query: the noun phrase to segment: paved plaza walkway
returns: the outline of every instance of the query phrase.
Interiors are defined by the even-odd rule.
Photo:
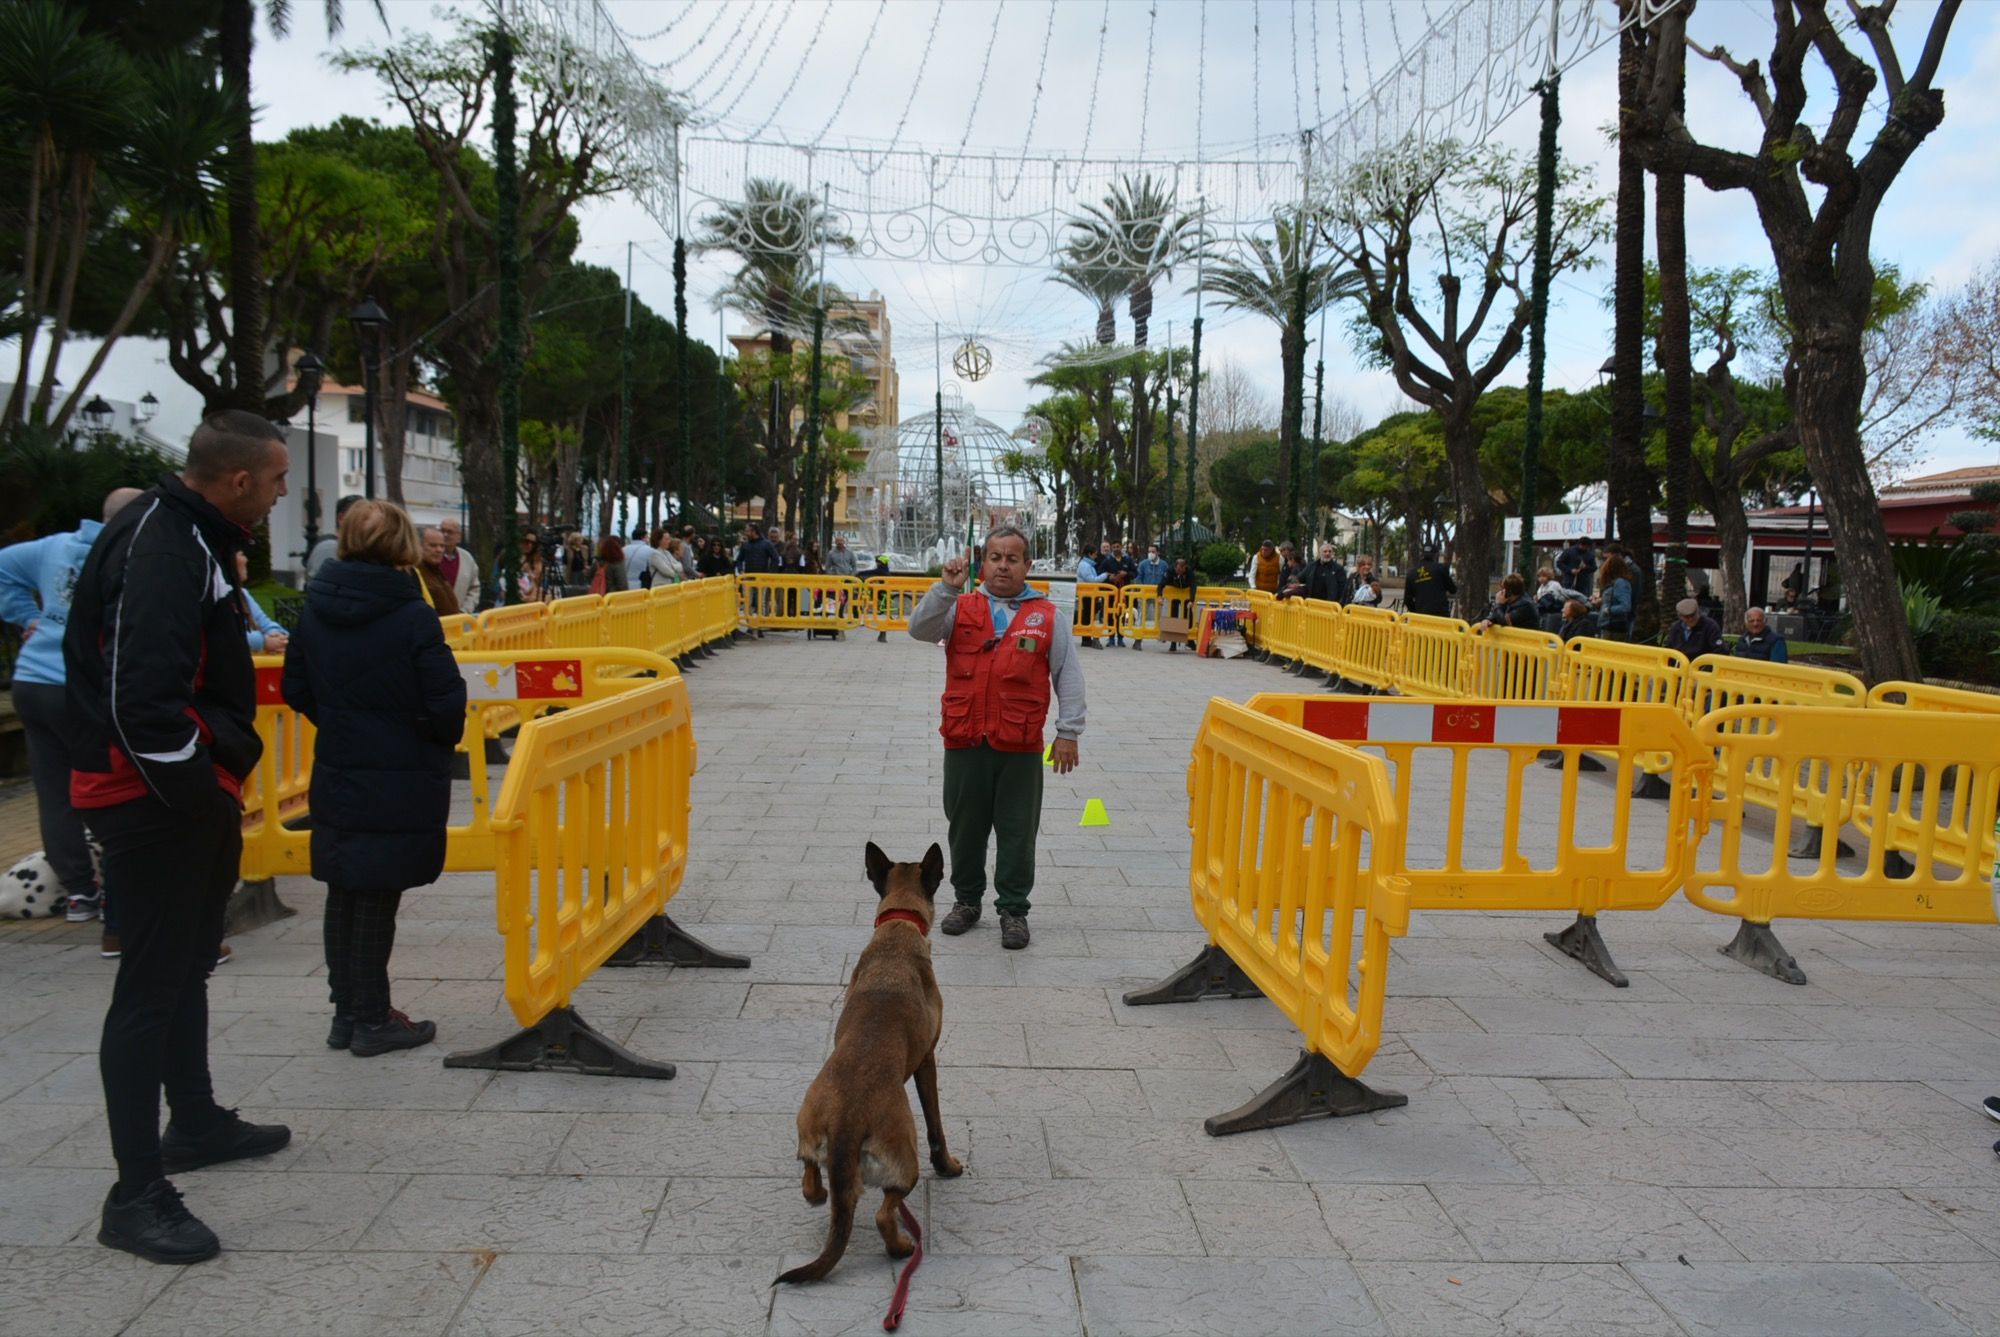
[[[1393,952],[1386,1040],[1367,1080],[1409,1094],[1407,1109],[1211,1140],[1200,1121],[1245,1100],[1290,1065],[1298,1037],[1262,1000],[1129,1010],[1120,994],[1182,965],[1203,945],[1188,908],[1185,770],[1204,700],[1290,687],[1274,668],[1166,654],[1084,650],[1091,709],[1078,772],[1049,780],[1031,949],[1003,954],[992,913],[967,937],[934,940],[948,1020],[940,1051],[942,1102],[964,1178],[924,1181],[911,1199],[931,1252],[915,1280],[903,1334],[968,1334],[1927,1334],[2000,1333],[2000,1168],[1977,1100],[2000,1089],[2000,929],[1781,924],[1811,984],[1786,986],[1716,954],[1735,926],[1677,901],[1655,914],[1607,916],[1604,930],[1632,985],[1617,991],[1543,944],[1546,915],[1420,914]],[[181,1177],[189,1204],[222,1235],[222,1259],[182,1271],[143,1264],[92,1242],[109,1167],[94,1046],[112,972],[81,928],[18,925],[0,944],[0,1334],[809,1334],[878,1331],[894,1282],[865,1201],[847,1257],[826,1284],[772,1290],[772,1276],[818,1251],[827,1215],[799,1198],[792,1117],[828,1046],[844,975],[872,931],[864,842],[910,860],[943,835],[935,713],[943,657],[904,638],[813,643],[779,634],[727,651],[689,675],[699,751],[691,870],[671,913],[713,945],[753,956],[750,971],[600,971],[576,996],[580,1013],[642,1054],[681,1065],[670,1083],[442,1069],[439,1054],[506,1036],[490,877],[458,876],[405,898],[394,968],[401,1007],[439,1022],[441,1047],[366,1061],[328,1051],[316,884],[280,884],[299,917],[243,936],[212,987],[218,1096],[253,1118],[289,1122],[294,1143],[270,1161]],[[1077,828],[1089,797],[1105,800],[1109,829]]]

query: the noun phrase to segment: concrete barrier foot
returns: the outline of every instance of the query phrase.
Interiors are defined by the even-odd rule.
[[[1734,939],[1728,944],[1718,948],[1719,952],[1756,970],[1788,983],[1804,986],[1808,980],[1792,955],[1784,949],[1769,925],[1743,921]]]
[[[684,931],[663,913],[648,920],[604,963],[608,966],[625,967],[662,965],[744,969],[751,965],[749,958],[717,951]]]
[[[1884,855],[1883,870],[1885,876],[1892,879],[1903,880],[1914,876],[1915,870],[1914,865],[1902,851],[1890,850]]]
[[[1212,997],[1243,998],[1263,997],[1262,991],[1219,946],[1209,943],[1193,961],[1156,984],[1126,993],[1123,1000],[1129,1006],[1190,1002]]]
[[[676,1074],[675,1064],[643,1058],[590,1026],[571,1007],[557,1007],[539,1022],[502,1041],[483,1049],[445,1055],[444,1067],[513,1071],[554,1071],[596,1076],[672,1079]]]
[[[295,916],[297,912],[288,906],[278,897],[274,879],[266,878],[248,881],[240,881],[232,891],[225,908],[224,937],[234,936],[264,925]]]
[[[1656,800],[1665,800],[1670,798],[1673,791],[1670,783],[1664,775],[1641,771],[1633,790],[1633,797]]]
[[[1601,935],[1594,916],[1579,914],[1574,923],[1560,932],[1544,932],[1544,939],[1564,954],[1582,963],[1591,971],[1617,988],[1629,987],[1629,978],[1618,969]]]
[[[1302,1050],[1291,1070],[1240,1108],[1206,1119],[1203,1126],[1210,1136],[1226,1136],[1234,1133],[1285,1126],[1311,1118],[1336,1118],[1405,1106],[1409,1097],[1400,1093],[1376,1090],[1341,1072],[1326,1056]]]

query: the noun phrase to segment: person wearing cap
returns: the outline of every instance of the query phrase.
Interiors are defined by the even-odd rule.
[[[1668,649],[1680,652],[1691,662],[1703,655],[1727,653],[1720,628],[1714,620],[1703,613],[1697,600],[1691,597],[1681,599],[1676,605],[1677,622],[1667,631],[1665,642]]]

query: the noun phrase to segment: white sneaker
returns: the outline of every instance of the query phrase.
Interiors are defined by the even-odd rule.
[[[1984,1099],[1982,1106],[1983,1111],[1988,1118],[1996,1122],[2000,1122],[2000,1096],[1989,1096]]]

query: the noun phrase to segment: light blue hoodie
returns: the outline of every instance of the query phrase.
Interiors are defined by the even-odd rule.
[[[64,684],[63,638],[72,596],[88,553],[103,525],[99,520],[83,520],[76,531],[0,548],[0,621],[24,628],[26,637],[13,672],[16,681],[52,685]]]

